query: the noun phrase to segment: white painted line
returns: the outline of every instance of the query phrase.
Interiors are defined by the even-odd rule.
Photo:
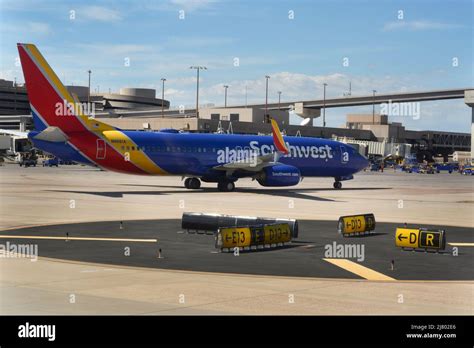
[[[28,236],[12,235],[0,235],[0,238],[11,239],[39,239],[60,240],[64,240],[62,241],[70,240],[93,241],[104,241],[127,242],[143,242],[154,243],[158,241],[157,239],[136,239],[114,238],[106,238],[96,237],[98,238],[90,237],[70,237],[66,238],[65,236],[60,237],[56,236],[37,236],[33,235]]]

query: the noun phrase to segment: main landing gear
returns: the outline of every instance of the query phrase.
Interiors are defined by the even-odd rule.
[[[218,182],[218,190],[224,192],[229,192],[234,190],[235,189],[235,185],[234,182],[225,180],[226,181],[222,181]]]
[[[341,182],[336,180],[333,184],[334,189],[340,189],[342,188],[342,184]]]
[[[184,186],[188,189],[199,189],[201,185],[201,181],[197,178],[187,178],[184,182]]]
[[[217,187],[219,191],[224,192],[229,192],[234,190],[235,189],[235,185],[233,181],[227,180],[221,180],[220,182],[219,180]],[[188,189],[199,189],[201,186],[201,180],[198,178],[192,177],[190,178],[186,178],[184,182],[184,186]]]

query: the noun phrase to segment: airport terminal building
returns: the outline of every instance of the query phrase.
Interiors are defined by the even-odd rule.
[[[281,104],[235,106],[227,107],[205,106],[200,107],[198,116],[195,109],[170,109],[170,102],[156,97],[155,89],[135,88],[122,88],[116,93],[90,93],[87,86],[66,86],[72,94],[81,104],[90,101],[96,117],[109,124],[126,130],[157,131],[164,128],[170,128],[192,132],[250,134],[271,134],[271,128],[264,109],[275,118],[286,135],[328,138],[355,144],[366,155],[385,156],[392,154],[402,157],[411,152],[428,152],[434,155],[441,155],[446,159],[456,151],[469,151],[471,147],[471,134],[445,131],[422,131],[408,130],[399,122],[389,122],[388,115],[372,114],[348,114],[344,128],[313,126],[313,120],[321,116],[321,109],[325,107],[369,105],[371,101],[364,97],[342,98],[324,101],[324,107],[321,101],[300,102]],[[25,86],[19,85],[12,81],[0,80],[0,129],[26,130],[33,129],[28,98]],[[452,90],[440,95],[440,92],[427,92],[408,94],[399,97],[400,101],[411,100],[430,100],[459,98],[464,95],[464,91]],[[290,108],[309,121],[302,125],[290,124]],[[383,103],[387,98],[380,96],[378,100],[372,102]],[[473,92],[468,90],[466,96]]]

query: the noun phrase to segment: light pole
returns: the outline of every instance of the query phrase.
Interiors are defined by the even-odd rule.
[[[229,86],[227,85],[222,86],[224,87],[225,91],[225,108],[227,108],[227,90]]]
[[[373,91],[373,114],[372,112],[373,116],[373,124],[375,124],[375,93],[378,91],[374,90]]]
[[[326,127],[325,112],[325,105],[326,95],[326,91],[327,83],[323,83],[323,90],[324,88],[323,97],[323,127]]]
[[[190,69],[196,69],[197,71],[197,79],[196,98],[196,118],[199,118],[199,74],[202,69],[206,70],[208,69],[204,66],[191,66]]]
[[[88,105],[90,105],[90,94],[91,78],[91,70],[86,71],[88,72]]]
[[[268,113],[268,81],[270,77],[270,76],[267,75],[265,76],[266,80],[266,90],[265,107],[265,114],[264,119],[265,123],[267,121]]]
[[[161,110],[162,118],[164,118],[164,86],[166,79],[167,78],[161,78],[162,84],[162,101]]]
[[[281,96],[282,92],[280,91],[278,91],[278,110],[280,111]]]
[[[245,106],[247,109],[247,85],[245,85]]]

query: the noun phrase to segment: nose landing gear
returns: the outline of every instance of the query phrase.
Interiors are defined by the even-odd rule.
[[[342,187],[342,183],[339,181],[335,181],[333,184],[334,189],[341,189]]]

